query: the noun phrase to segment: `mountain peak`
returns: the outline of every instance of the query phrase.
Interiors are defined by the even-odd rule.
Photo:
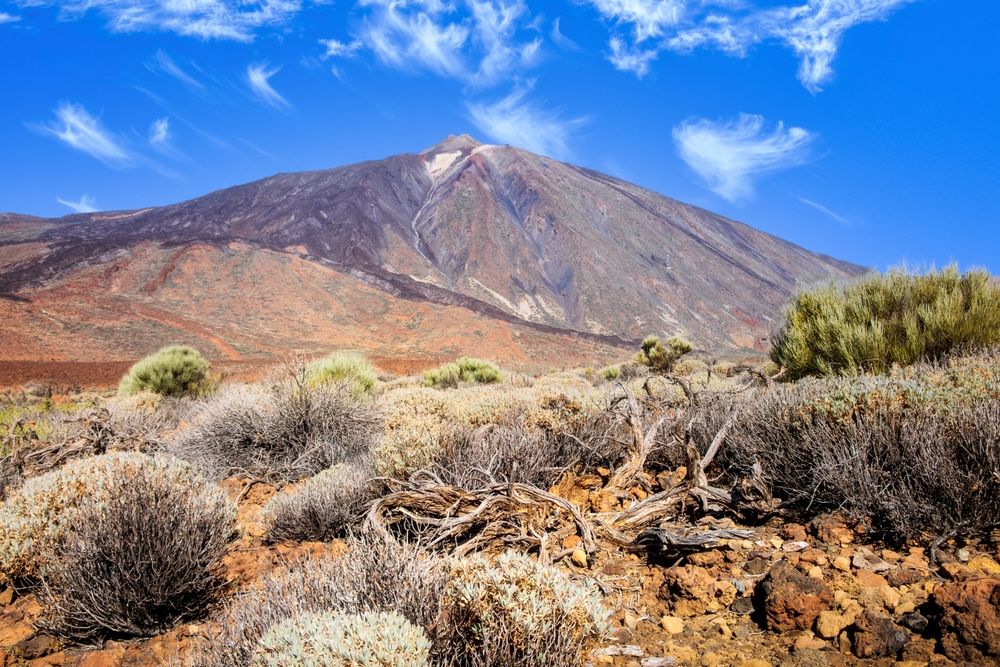
[[[441,142],[422,151],[421,154],[431,154],[445,152],[471,150],[477,148],[483,144],[467,134],[450,135]]]

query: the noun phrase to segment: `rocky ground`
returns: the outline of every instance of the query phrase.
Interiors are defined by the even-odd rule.
[[[589,559],[579,550],[565,560],[565,567],[581,577],[595,578],[617,610],[614,640],[590,654],[590,664],[617,667],[815,665],[1000,665],[1000,543],[944,545],[932,563],[927,550],[918,546],[894,551],[868,542],[863,531],[829,515],[806,525],[776,522],[754,528],[747,539],[726,539],[682,557],[664,558],[609,548]],[[0,594],[0,665],[106,667],[189,664],[193,650],[212,629],[211,622],[186,624],[161,636],[135,642],[109,642],[101,647],[69,647],[33,627],[42,609],[33,594],[18,596],[10,589]],[[344,542],[263,545],[259,509],[276,492],[272,486],[232,479],[224,483],[232,496],[240,500],[241,538],[223,564],[234,588],[250,584],[263,573],[306,554],[338,554],[346,549]],[[605,505],[618,501],[588,491],[585,477],[562,494],[577,504]],[[738,528],[728,519],[704,518],[694,530]],[[567,551],[574,548],[575,535],[562,544]]]

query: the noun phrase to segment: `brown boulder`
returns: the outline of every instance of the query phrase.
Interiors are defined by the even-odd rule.
[[[946,583],[936,588],[931,600],[940,628],[942,650],[952,660],[982,661],[987,658],[1000,658],[1000,580],[995,577]]]
[[[892,622],[889,618],[872,614],[866,611],[861,614],[855,622],[851,634],[853,653],[860,658],[879,658],[896,656],[909,640],[909,633]]]
[[[777,631],[804,630],[811,628],[818,615],[829,608],[833,598],[829,589],[821,582],[803,574],[784,559],[774,565],[768,575],[758,586],[754,594],[758,603],[754,606],[763,612],[766,625],[769,629]]]
[[[731,604],[736,598],[737,590],[733,584],[726,580],[719,580],[704,568],[693,565],[687,565],[666,571],[664,581],[658,594],[676,616],[685,617],[697,616],[709,612],[717,612]]]

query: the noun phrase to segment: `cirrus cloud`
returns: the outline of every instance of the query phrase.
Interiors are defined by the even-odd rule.
[[[61,103],[55,110],[56,121],[45,124],[32,126],[39,131],[52,135],[70,147],[85,153],[109,165],[123,165],[132,162],[134,156],[125,146],[119,138],[105,128],[101,122],[80,105],[72,103]]]
[[[532,17],[525,0],[464,0],[450,4],[439,0],[360,0],[358,4],[365,12],[359,28],[355,30],[351,40],[329,39],[319,40],[327,48],[324,57],[351,57],[361,50],[370,51],[383,65],[403,71],[426,71],[476,86],[493,85],[512,73],[534,65],[541,51],[542,39],[529,33],[536,30],[540,17]]]
[[[495,141],[521,147],[533,152],[560,159],[566,158],[570,154],[569,143],[572,133],[587,122],[585,117],[566,118],[557,110],[546,109],[528,100],[527,96],[531,89],[530,85],[515,90],[501,99],[488,103],[470,103],[466,105],[470,120],[485,134]]]
[[[833,63],[845,33],[855,25],[886,19],[894,11],[916,0],[807,0],[802,5],[761,7],[734,0],[589,0],[602,16],[620,26],[631,27],[631,34],[627,39],[621,34],[614,34],[609,42],[611,49],[609,59],[616,68],[642,76],[648,71],[650,62],[665,50],[686,52],[699,48],[714,48],[737,57],[745,57],[754,45],[773,40],[792,49],[799,58],[798,78],[807,89],[816,94],[833,76]]]
[[[729,201],[737,202],[749,199],[753,196],[754,180],[767,173],[785,169],[808,162],[810,155],[810,148],[817,135],[799,127],[786,127],[780,121],[770,133],[764,129],[765,119],[760,115],[740,114],[735,120],[717,122],[704,119],[690,119],[673,128],[673,137],[679,156],[712,190]]]
[[[252,64],[247,67],[246,74],[246,80],[252,92],[260,99],[270,106],[277,108],[291,108],[290,103],[270,85],[270,79],[280,71],[280,67],[271,68],[266,64]]]
[[[61,204],[68,207],[76,213],[91,213],[97,211],[95,199],[87,194],[83,194],[78,201],[68,200],[57,196],[56,201]]]
[[[79,17],[93,10],[106,17],[110,31],[126,33],[148,31],[172,32],[180,35],[196,37],[207,40],[218,39],[250,42],[259,28],[285,24],[301,10],[301,0],[14,0],[15,4],[22,6],[50,6],[58,8],[61,19],[71,19]]]

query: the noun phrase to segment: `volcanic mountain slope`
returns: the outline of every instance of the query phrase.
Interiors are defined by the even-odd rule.
[[[209,342],[218,356],[274,355],[286,350],[343,347],[398,349],[401,353],[436,356],[468,351],[535,362],[572,362],[568,347],[600,358],[616,355],[646,333],[682,333],[703,347],[732,351],[757,347],[775,323],[777,309],[798,282],[857,274],[860,267],[810,252],[762,232],[605,175],[506,146],[483,145],[466,136],[452,137],[425,151],[323,171],[282,174],[175,205],[131,211],[71,215],[55,220],[0,214],[0,288],[5,358],[75,358],[84,353],[112,358],[135,356],[168,341],[190,338]]]

